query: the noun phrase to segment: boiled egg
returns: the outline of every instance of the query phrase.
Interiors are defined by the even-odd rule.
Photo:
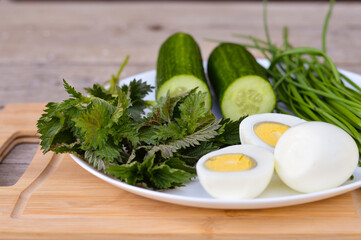
[[[306,122],[306,121],[300,118],[293,116],[284,114],[274,113],[265,113],[263,114],[258,114],[249,116],[244,119],[241,123],[239,127],[240,140],[242,144],[248,144],[261,146],[273,151],[276,144],[281,135],[290,128],[298,124]]]
[[[274,160],[272,152],[264,148],[251,145],[234,145],[215,151],[209,153],[205,155],[197,162],[196,169],[199,180],[204,189],[214,198],[225,200],[234,200],[254,198],[264,191],[271,179],[274,169]]]
[[[336,187],[342,184],[349,179],[358,164],[359,156],[358,148],[354,140],[347,132],[336,126],[328,123],[320,122],[306,122],[293,127],[286,131],[280,138],[274,150],[275,164],[276,171],[284,183],[296,191],[308,193],[324,190]]]

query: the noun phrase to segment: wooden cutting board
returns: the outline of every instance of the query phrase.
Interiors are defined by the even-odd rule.
[[[272,209],[250,210],[214,210],[180,206],[156,201],[135,195],[114,187],[95,177],[81,168],[67,155],[55,155],[51,153],[44,155],[38,150],[27,170],[14,186],[6,187],[0,187],[0,239],[183,239],[314,239],[361,239],[361,189],[340,196],[325,200],[296,206]],[[0,114],[0,158],[17,143],[37,141],[35,124],[43,109],[44,104],[14,104],[6,107]]]

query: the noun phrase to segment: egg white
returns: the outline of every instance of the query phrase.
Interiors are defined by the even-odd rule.
[[[359,156],[358,148],[354,140],[350,135],[340,128],[331,124],[323,122],[306,122],[293,127],[286,131],[280,138],[276,145],[274,153],[275,161],[275,169],[279,176],[286,185],[297,191],[306,193],[319,191],[337,187],[349,179],[358,164]]]
[[[199,160],[196,166],[197,174],[200,182],[204,189],[214,198],[225,200],[234,200],[254,198],[263,192],[268,185],[272,177],[274,169],[274,158],[272,152],[264,148],[251,145],[234,145],[208,153]],[[257,164],[252,168],[248,170],[232,172],[225,172],[213,171],[206,168],[204,164],[209,158],[224,154],[243,154],[253,159]]]
[[[275,113],[264,113],[262,114],[258,114],[249,116],[244,119],[241,123],[239,127],[240,140],[242,144],[248,144],[260,146],[268,149],[274,152],[274,147],[270,146],[259,138],[254,131],[254,127],[258,124],[264,122],[271,122],[283,124],[292,127],[301,123],[307,122],[302,119],[295,116],[283,114]]]

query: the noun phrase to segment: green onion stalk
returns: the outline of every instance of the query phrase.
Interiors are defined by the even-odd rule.
[[[334,5],[334,0],[330,0],[330,6],[324,22],[322,38],[322,50],[309,47],[293,47],[288,40],[288,30],[286,26],[283,31],[283,43],[280,48],[271,43],[270,35],[268,30],[267,17],[267,1],[264,0],[264,27],[266,35],[266,41],[250,36],[235,34],[236,37],[251,40],[252,44],[244,44],[246,47],[260,50],[266,59],[270,60],[270,65],[267,71],[278,98],[278,103],[276,110],[282,113],[289,113],[279,108],[283,103],[296,115],[306,120],[313,121],[321,121],[333,124],[343,129],[353,137],[356,142],[361,154],[361,88],[345,75],[339,72],[334,63],[326,53],[326,38],[328,25]],[[346,86],[347,83],[350,87]]]

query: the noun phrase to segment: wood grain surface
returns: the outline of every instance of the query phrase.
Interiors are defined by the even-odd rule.
[[[0,187],[0,239],[186,239],[212,239],[243,240],[278,239],[282,240],[297,239],[337,240],[360,239],[361,233],[361,189],[332,198],[311,203],[281,208],[250,210],[226,210],[206,209],[180,206],[157,201],[138,196],[115,187],[95,177],[80,167],[67,155],[42,154],[39,148],[29,167],[21,178],[14,186]],[[6,107],[0,115],[0,147],[5,145],[14,133],[30,133],[36,130],[34,124],[42,109],[43,104],[15,104]]]
[[[124,77],[155,68],[158,49],[162,42],[172,33],[182,31],[192,34],[200,45],[205,60],[216,44],[205,40],[209,38],[230,41],[241,41],[230,36],[234,33],[242,33],[264,38],[261,2],[90,2],[75,2],[71,3],[51,2],[0,2],[0,107],[15,102],[40,102],[57,101],[65,98],[66,94],[61,86],[63,77],[78,89],[106,80],[113,74],[127,54],[131,55],[130,61],[123,74]],[[270,30],[273,41],[280,45],[282,41],[282,27],[286,25],[290,27],[290,41],[296,46],[305,46],[320,47],[322,26],[329,3],[321,2],[308,2],[306,3],[270,3],[268,8]],[[356,72],[361,73],[361,17],[361,3],[337,3],[330,24],[328,38],[328,52],[339,67]]]
[[[38,144],[28,144],[22,142],[18,144],[15,143],[13,147],[11,147],[11,151],[2,160],[0,164],[0,186],[10,186],[14,185],[23,174],[27,168],[34,156],[38,147]]]

